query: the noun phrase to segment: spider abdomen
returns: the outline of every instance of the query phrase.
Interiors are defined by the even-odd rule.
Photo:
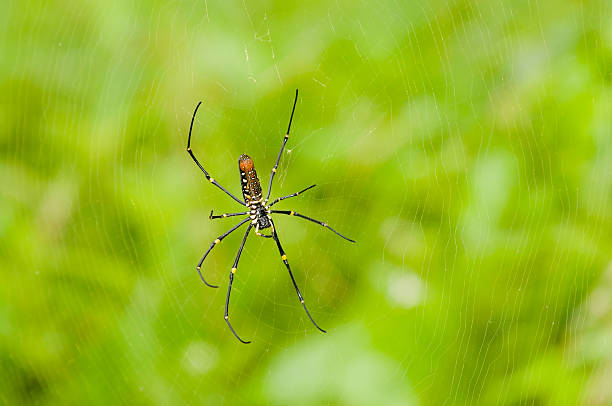
[[[260,201],[262,197],[262,189],[252,160],[248,155],[244,154],[239,157],[239,168],[241,177],[243,196],[246,203]]]
[[[266,207],[261,203],[262,199],[262,190],[252,159],[248,155],[244,154],[239,157],[239,166],[241,178],[243,195],[246,203],[250,209],[250,217],[253,225],[257,225],[257,229],[262,229],[269,228],[271,224]]]

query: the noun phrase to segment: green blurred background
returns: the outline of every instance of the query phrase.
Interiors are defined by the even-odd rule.
[[[302,2],[12,1],[0,4],[0,404],[423,405],[612,405],[612,40],[612,6],[607,0]],[[296,87],[301,89],[291,136],[273,188],[273,196],[289,194],[316,182],[316,189],[277,205],[324,220],[358,242],[351,245],[327,230],[297,218],[277,216],[278,231],[312,315],[330,333],[320,334],[305,316],[273,243],[250,234],[234,285],[230,312],[236,330],[253,344],[240,345],[224,324],[223,309],[229,271],[243,232],[232,233],[208,257],[203,271],[220,289],[203,286],[194,267],[210,242],[238,221],[234,218],[209,221],[209,211],[237,211],[238,205],[206,181],[185,151],[189,122],[197,101],[204,100],[194,124],[193,150],[216,180],[239,195],[238,158],[244,152],[253,157],[264,186],[282,140]]]

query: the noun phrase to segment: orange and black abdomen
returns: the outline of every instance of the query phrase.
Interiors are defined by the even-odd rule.
[[[239,157],[239,166],[241,178],[243,196],[247,204],[251,202],[262,200],[262,191],[260,183],[256,173],[252,159],[247,155],[244,154]]]

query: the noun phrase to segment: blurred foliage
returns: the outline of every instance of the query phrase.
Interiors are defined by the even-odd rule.
[[[0,404],[196,404],[407,405],[527,404],[536,405],[612,404],[611,292],[610,262],[612,258],[612,5],[604,0],[373,2],[117,2],[8,1],[0,4],[0,222]],[[325,230],[295,218],[278,218],[279,233],[311,312],[329,334],[321,335],[307,320],[272,242],[251,236],[240,263],[231,302],[232,324],[251,345],[238,344],[222,320],[227,276],[242,235],[234,232],[208,257],[203,271],[220,289],[205,288],[193,268],[210,241],[237,222],[232,219],[208,221],[208,213],[234,211],[237,205],[209,184],[185,152],[189,121],[197,101],[205,101],[194,124],[193,150],[218,182],[239,194],[238,155],[250,153],[264,185],[282,140],[295,88],[301,91],[293,128],[273,189],[273,196],[289,194],[315,182],[318,187],[280,205],[323,220],[358,241],[354,246]]]

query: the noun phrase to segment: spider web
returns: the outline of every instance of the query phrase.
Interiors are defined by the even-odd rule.
[[[0,266],[4,282],[0,291],[0,404],[59,403],[442,405],[461,404],[611,404],[609,348],[612,282],[612,141],[609,61],[612,49],[608,2],[491,1],[285,3],[205,2],[4,3],[0,6],[2,91],[0,151]],[[274,181],[272,197],[284,196],[316,183],[317,187],[274,207],[318,218],[358,242],[354,245],[313,223],[280,214],[273,219],[312,317],[329,332],[323,336],[306,317],[273,241],[250,235],[240,260],[230,300],[231,321],[240,336],[254,341],[246,347],[235,340],[222,319],[228,278],[245,226],[214,247],[202,270],[216,290],[202,285],[194,266],[212,241],[239,221],[237,217],[210,221],[207,214],[241,211],[235,202],[207,182],[185,151],[190,118],[198,100],[204,101],[195,120],[192,147],[199,160],[218,182],[240,197],[237,157],[245,152],[253,158],[264,192],[285,131],[296,87],[300,92],[290,138]]]

